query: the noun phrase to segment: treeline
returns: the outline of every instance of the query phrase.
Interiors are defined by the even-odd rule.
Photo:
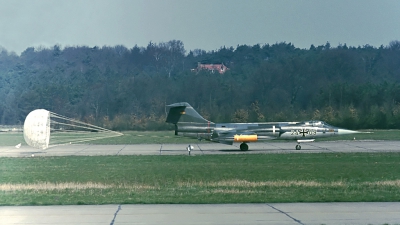
[[[130,49],[123,46],[89,47],[85,46],[69,47],[54,46],[50,48],[28,48],[20,56],[0,48],[0,124],[23,124],[25,117],[31,110],[42,108],[69,117],[117,130],[136,129],[166,129],[171,127],[164,123],[166,114],[164,105],[182,101],[188,102],[193,106],[206,118],[216,122],[246,122],[323,120],[329,123],[351,129],[382,128],[400,128],[400,41],[393,41],[387,46],[374,47],[369,45],[354,47],[343,45],[331,47],[329,43],[319,46],[312,46],[308,49],[300,49],[289,43],[281,43],[249,46],[243,45],[206,52],[199,49],[187,53],[182,42],[178,40],[159,43],[150,43],[145,47],[136,46]],[[198,63],[209,64],[223,64],[230,69],[224,74],[214,73],[205,70],[195,71],[190,70],[197,68]]]

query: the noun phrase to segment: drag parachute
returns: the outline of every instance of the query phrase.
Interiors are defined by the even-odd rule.
[[[49,147],[50,129],[50,112],[46,110],[42,109],[38,109],[33,111],[29,113],[25,120],[24,125],[24,138],[27,144],[33,147],[41,149],[45,149]]]
[[[117,132],[69,118],[43,109],[38,109],[29,113],[26,118],[24,124],[24,138],[27,144],[38,149],[47,149],[47,148],[59,145],[77,143],[106,138],[120,136],[124,134]]]

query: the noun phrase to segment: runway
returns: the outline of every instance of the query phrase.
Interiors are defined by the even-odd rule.
[[[330,141],[322,142],[302,143],[302,150],[295,150],[296,142],[288,142],[272,141],[266,142],[249,143],[249,151],[239,151],[239,144],[227,145],[216,143],[205,142],[193,145],[194,149],[190,153],[192,155],[215,154],[256,154],[293,153],[297,154],[302,153],[319,153],[340,152],[344,153],[355,152],[400,152],[400,141]],[[32,155],[36,157],[57,156],[88,156],[111,155],[183,155],[189,153],[186,149],[189,144],[149,144],[127,145],[88,145],[83,144],[79,145],[65,145],[53,147],[45,150],[39,150],[23,144],[20,148],[10,146],[0,147],[0,157],[31,157]]]
[[[0,207],[0,224],[61,224],[65,225],[74,224],[97,224],[112,225],[135,224],[160,224],[164,225],[189,224],[245,224],[249,225],[262,224],[282,224],[305,225],[336,224],[375,224],[379,225],[386,224],[400,224],[400,203],[271,203],[269,204],[235,204],[201,205],[107,205],[81,206],[6,206]]]

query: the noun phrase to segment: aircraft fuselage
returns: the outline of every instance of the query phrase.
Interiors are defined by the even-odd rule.
[[[217,142],[222,142],[227,144],[235,142],[251,142],[275,139],[277,138],[282,139],[290,139],[295,140],[308,139],[312,139],[337,135],[341,129],[329,125],[321,121],[311,121],[307,122],[292,122],[270,123],[232,123],[202,124],[195,124],[179,126],[177,131],[185,133],[190,136],[195,136],[199,138]]]

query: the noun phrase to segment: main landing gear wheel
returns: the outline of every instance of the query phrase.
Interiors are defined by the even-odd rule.
[[[296,150],[301,150],[301,145],[297,144],[299,145],[296,145],[296,148],[295,146]]]
[[[240,150],[243,151],[247,151],[248,149],[248,145],[246,143],[242,143],[240,146]]]

